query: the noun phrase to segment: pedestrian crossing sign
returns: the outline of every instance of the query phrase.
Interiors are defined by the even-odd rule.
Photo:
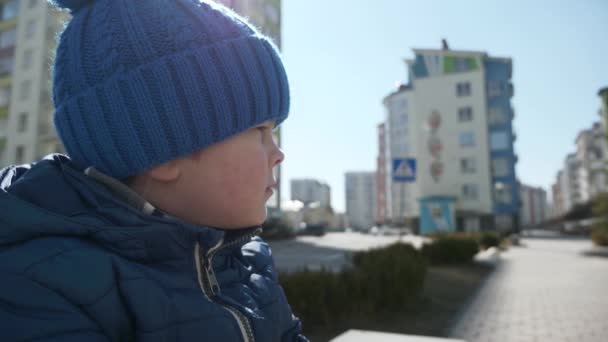
[[[403,159],[393,159],[393,181],[398,182],[415,182],[416,178],[416,159],[410,158]]]

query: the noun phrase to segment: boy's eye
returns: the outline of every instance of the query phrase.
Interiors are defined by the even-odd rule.
[[[267,131],[268,128],[263,126],[259,126],[258,128],[257,126],[257,130],[260,132],[262,137],[264,136],[266,131]]]

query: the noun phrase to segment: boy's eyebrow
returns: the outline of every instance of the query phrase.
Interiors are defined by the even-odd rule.
[[[259,127],[267,127],[273,129],[274,129],[276,125],[276,121],[272,120],[268,120],[256,126]]]

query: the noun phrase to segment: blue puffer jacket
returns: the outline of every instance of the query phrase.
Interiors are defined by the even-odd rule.
[[[4,168],[0,173],[0,340],[8,341],[304,341],[299,320],[293,315],[277,279],[269,246],[258,237],[259,227],[225,232],[220,230],[187,224],[157,213],[147,214],[118,198],[114,190],[76,169],[66,156],[52,155],[39,162],[28,166]]]

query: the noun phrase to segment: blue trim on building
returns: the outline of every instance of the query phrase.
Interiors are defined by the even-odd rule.
[[[423,55],[417,53],[415,61],[412,67],[412,70],[416,79],[421,78],[425,78],[429,76],[429,73],[425,63]]]
[[[489,89],[488,89],[487,103],[488,109],[493,108],[499,108],[505,113],[509,114],[508,120],[504,123],[498,124],[489,124],[489,134],[496,132],[506,132],[511,139],[506,149],[502,150],[493,151],[490,142],[490,156],[492,161],[495,158],[507,158],[509,161],[508,167],[510,173],[506,176],[496,176],[492,175],[492,185],[500,182],[511,188],[511,203],[507,204],[503,203],[494,203],[494,214],[505,214],[518,215],[520,208],[519,184],[517,179],[515,166],[517,162],[517,157],[514,150],[514,132],[512,124],[513,116],[513,110],[511,106],[511,93],[510,72],[511,66],[509,61],[493,59],[490,58],[485,60],[486,80],[486,86],[489,87],[490,83],[495,83],[500,88],[500,94],[496,96],[489,96]]]

